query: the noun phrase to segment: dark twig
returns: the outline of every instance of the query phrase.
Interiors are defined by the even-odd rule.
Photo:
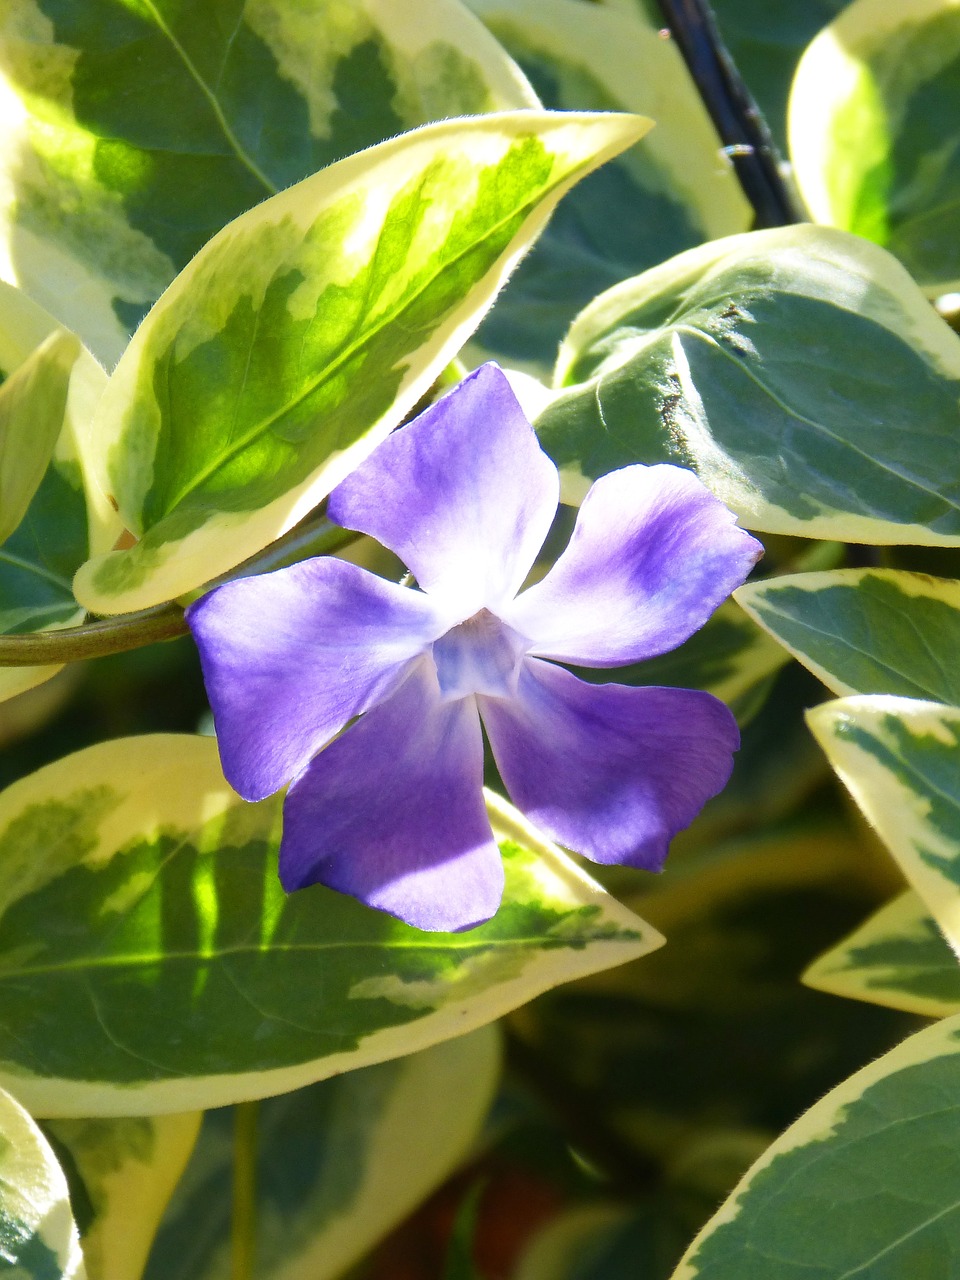
[[[754,208],[756,229],[788,225],[805,220],[795,204],[779,170],[776,148],[765,122],[723,42],[707,0],[658,0],[661,10],[734,167],[744,192]]]

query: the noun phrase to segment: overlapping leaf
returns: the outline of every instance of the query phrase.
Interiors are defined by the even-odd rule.
[[[544,410],[537,423],[543,443],[564,471],[569,496],[581,496],[591,478],[630,462],[672,461],[693,468],[750,529],[852,541],[946,545],[960,544],[960,406],[960,340],[936,315],[899,263],[874,245],[827,228],[800,226],[733,237],[695,249],[602,295],[578,317],[561,351],[556,380],[566,390]]]
[[[837,694],[881,693],[960,705],[960,670],[956,661],[960,646],[960,582],[913,573],[870,569],[850,569],[785,576],[748,584],[735,593],[740,606]]]
[[[505,904],[491,922],[464,934],[424,934],[320,886],[284,895],[276,875],[280,798],[248,806],[226,787],[212,739],[151,735],[100,744],[49,766],[0,795],[0,1023],[4,1057],[0,1073],[37,1114],[79,1116],[179,1111],[278,1093],[338,1072],[406,1054],[480,1026],[558,982],[641,955],[661,942],[658,935],[580,874],[558,850],[542,843],[507,805],[491,810],[507,869]]]
[[[809,724],[835,769],[898,862],[905,875],[944,932],[953,949],[960,950],[960,708],[903,698],[880,695],[846,698],[821,705],[808,713]]]
[[[231,220],[260,201],[334,161],[417,125],[444,117],[539,105],[518,70],[477,21],[456,0],[241,0],[195,5],[159,0],[8,0],[0,20],[0,58],[5,128],[0,148],[0,170],[9,193],[0,227],[5,277],[21,285],[85,340],[108,365],[116,362],[139,319],[204,243]]]
[[[560,115],[529,111],[431,125],[339,162],[246,212],[211,240],[162,296],[129,345],[100,403],[94,431],[102,489],[113,496],[127,525],[140,539],[136,546],[84,565],[74,584],[79,600],[93,610],[116,614],[187,593],[241,561],[293,526],[414,407],[478,322],[513,265],[541,229],[557,200],[578,178],[640,137],[649,122],[623,115]]]
[[[960,1108],[955,1085],[960,1064],[960,1018],[954,1017],[920,1032],[841,1084],[798,1120],[769,1148],[693,1243],[672,1280],[835,1280],[839,1277],[890,1280],[947,1277],[957,1269],[960,1252]]]
[[[405,1057],[348,1073],[260,1104],[256,1124],[257,1252],[254,1269],[258,1280],[335,1280],[410,1211],[469,1153],[492,1100],[499,1071],[499,1038],[492,1026]],[[230,1189],[232,1170],[231,1111],[207,1115],[197,1150],[173,1202],[150,1260],[145,1280],[230,1280]]]
[[[155,1233],[170,1196],[190,1156],[200,1127],[201,1115],[197,1113],[154,1116],[49,1121],[46,1129],[61,1150],[67,1153],[82,1191],[77,1191],[90,1218],[81,1224],[81,1241],[87,1280],[140,1280]]]
[[[18,1280],[86,1280],[77,1229],[71,1209],[66,1179],[50,1146],[27,1112],[7,1093],[0,1091],[0,1269]]]
[[[797,183],[814,219],[863,235],[894,252],[923,287],[934,295],[960,286],[960,241],[956,232],[960,210],[960,143],[955,126],[960,103],[960,10],[954,0],[854,0],[811,44],[798,67],[789,106],[790,151]]]
[[[44,462],[31,473],[37,482],[23,511],[17,503],[15,526],[0,546],[0,634],[28,632],[76,623],[84,616],[70,587],[73,574],[90,554],[106,551],[121,530],[115,515],[88,476],[87,430],[106,380],[102,370],[85,350],[77,351],[76,339],[60,330],[53,318],[19,291],[0,282],[0,414],[7,417],[6,427],[20,435],[25,449]],[[59,670],[54,666],[0,668],[0,701],[44,682]],[[4,502],[4,518],[10,513]]]
[[[599,292],[702,241],[746,230],[752,214],[676,46],[660,36],[657,26],[639,12],[619,14],[578,0],[470,0],[471,6],[527,74],[547,108],[569,110],[629,110],[653,117],[658,125],[640,147],[634,147],[578,185],[557,211],[545,232],[477,333],[481,345],[509,360],[537,360],[551,366],[558,345],[574,315]]]
[[[930,1017],[941,1017],[960,1013],[960,960],[944,939],[921,898],[910,889],[881,908],[858,929],[816,960],[803,975],[803,981],[816,989],[898,1008]]]

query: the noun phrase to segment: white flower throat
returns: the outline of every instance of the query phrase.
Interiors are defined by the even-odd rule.
[[[516,696],[520,665],[530,643],[487,609],[482,607],[476,614],[454,627],[433,643],[432,648],[442,699],[448,701],[478,694],[501,698],[512,698]]]

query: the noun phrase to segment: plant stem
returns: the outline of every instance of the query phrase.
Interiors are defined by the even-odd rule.
[[[0,636],[0,666],[25,666],[66,663],[124,652],[158,641],[174,639],[188,632],[183,607],[175,602],[143,610],[102,619],[74,627],[17,635]],[[203,591],[228,580],[274,570],[311,555],[331,554],[357,540],[361,535],[340,528],[321,518],[314,516],[229,572],[205,585]]]
[[[756,229],[789,225],[806,220],[795,204],[780,172],[776,148],[765,122],[722,40],[713,14],[706,0],[658,0],[661,10],[734,167],[745,194],[754,208]]]
[[[259,1101],[237,1103],[234,1108],[234,1141],[231,1258],[231,1280],[255,1280],[256,1242],[256,1156]]]

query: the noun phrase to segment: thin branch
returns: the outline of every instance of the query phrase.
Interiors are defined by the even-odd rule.
[[[67,663],[124,652],[155,642],[174,639],[188,632],[183,607],[175,602],[139,611],[105,618],[73,627],[24,634],[0,636],[0,666],[26,666]],[[354,542],[361,535],[340,528],[315,514],[269,546],[224,575],[205,585],[204,591],[225,581],[274,570],[311,555],[330,554]]]
[[[707,0],[658,0],[661,10],[734,167],[745,194],[754,208],[756,228],[784,226],[804,221],[780,172],[776,148],[762,115],[740,75],[721,37],[713,14]]]

